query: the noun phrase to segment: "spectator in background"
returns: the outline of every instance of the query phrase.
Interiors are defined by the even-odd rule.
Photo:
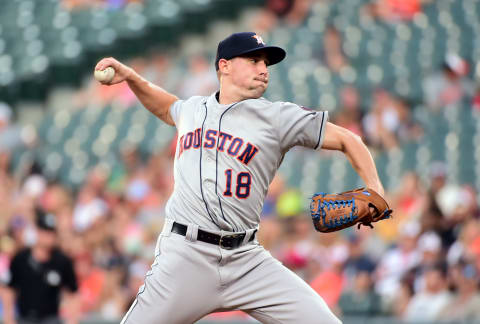
[[[391,194],[389,201],[392,207],[395,211],[395,217],[385,223],[380,223],[375,227],[377,235],[379,235],[383,241],[392,243],[397,241],[399,238],[399,231],[404,224],[420,218],[427,199],[425,190],[417,174],[413,172],[407,172],[402,177],[400,185]]]
[[[417,250],[420,256],[418,264],[404,275],[402,279],[407,279],[412,286],[415,293],[416,294],[424,290],[428,279],[427,273],[434,267],[442,266],[446,272],[447,266],[445,262],[444,253],[440,236],[436,232],[431,231],[423,233],[419,238],[417,245]]]
[[[98,309],[98,312],[101,318],[110,321],[120,320],[128,306],[127,302],[128,294],[123,284],[126,276],[126,273],[124,263],[119,257],[115,259],[111,259],[107,265],[105,279]]]
[[[336,243],[328,252],[330,256],[329,260],[325,260],[327,265],[313,280],[311,283],[311,287],[323,298],[329,307],[335,310],[337,307],[345,282],[345,278],[343,274],[343,266],[348,257],[348,250],[346,246],[340,243]]]
[[[412,280],[407,276],[400,281],[399,287],[394,295],[394,298],[388,310],[394,317],[398,318],[402,318],[405,313],[407,308],[414,293]]]
[[[59,250],[57,246],[56,223],[54,215],[37,210],[36,215],[36,242],[32,247],[21,250],[13,257],[10,266],[10,277],[7,282],[8,286],[3,287],[2,296],[3,304],[5,309],[4,320],[6,324],[54,324],[61,323],[59,316],[60,304],[63,288],[69,290],[66,294],[68,309],[68,322],[73,324],[78,322],[79,313],[78,300],[76,296],[77,284],[72,261],[69,257]],[[19,319],[15,321],[15,306],[18,302]]]
[[[289,14],[292,9],[294,6],[295,0],[268,0],[266,4],[266,9],[268,10],[277,16],[277,17],[282,18]]]
[[[372,278],[371,276],[373,268],[365,264],[359,264],[354,279],[354,284],[352,288],[342,293],[339,302],[339,307],[343,316],[361,317],[378,316],[381,312],[381,303],[380,296],[374,291],[372,283]]]
[[[436,190],[435,194],[431,193],[429,206],[422,217],[422,222],[425,228],[428,226],[437,232],[441,237],[444,248],[447,249],[457,240],[457,237],[461,230],[468,221],[473,218],[478,218],[479,209],[475,190],[469,186],[461,186],[454,184],[445,184],[445,179],[440,178],[432,182],[432,189],[435,185]]]
[[[330,70],[335,73],[339,73],[341,69],[348,65],[348,61],[342,49],[342,36],[340,32],[332,25],[326,29],[324,34],[322,52],[320,55],[322,59]]]
[[[392,196],[392,202],[396,207],[396,217],[400,217],[406,220],[409,216],[417,218],[421,215],[418,214],[423,210],[427,200],[425,191],[418,175],[413,172],[406,172],[403,176],[398,190]]]
[[[260,10],[254,19],[254,21],[250,24],[255,31],[260,34],[265,34],[274,28],[280,20],[284,24],[295,26],[300,25],[305,19],[311,7],[312,1],[310,0],[267,0],[264,10]]]
[[[411,133],[410,116],[410,112],[406,104],[392,95],[384,89],[376,89],[373,95],[373,106],[363,120],[363,127],[366,131],[366,139],[368,143],[379,148],[390,149],[398,146],[400,140],[404,140],[410,137]]]
[[[473,264],[459,264],[452,268],[452,272],[456,272],[453,276],[453,283],[455,288],[455,292],[452,299],[446,307],[441,312],[441,318],[448,321],[457,322],[468,320],[472,321],[480,318],[480,294],[478,290],[480,277],[479,277],[478,272]]]
[[[299,275],[303,279],[309,279],[308,264],[313,247],[310,237],[312,233],[312,227],[311,220],[303,214],[286,217],[284,220],[284,235],[285,239],[277,256],[280,261],[287,267]]]
[[[363,138],[364,134],[361,121],[363,118],[363,112],[360,106],[360,100],[358,90],[353,86],[345,86],[340,93],[341,102],[341,106],[338,113],[334,117],[335,123],[338,125],[348,129]]]
[[[480,240],[480,223],[478,219],[470,219],[463,224],[457,239],[450,247],[447,254],[447,260],[450,265],[457,264],[460,260],[468,258],[473,258],[475,253],[473,248],[476,241]]]
[[[369,15],[386,21],[393,22],[401,21],[406,20],[411,20],[417,13],[421,12],[422,3],[426,3],[432,0],[377,0],[368,4],[364,8]]]
[[[418,223],[414,222],[410,222],[403,225],[400,229],[400,235],[397,242],[397,246],[387,252],[381,259],[376,271],[376,290],[382,297],[387,307],[391,304],[400,286],[402,278],[404,277],[406,273],[414,268],[420,263],[421,255],[417,248],[417,239],[420,232],[420,227]]]
[[[422,232],[434,232],[440,236],[442,244],[442,248],[446,250],[450,247],[457,238],[458,232],[458,228],[456,229],[453,221],[448,219],[447,219],[441,209],[438,205],[437,201],[431,193],[427,197],[426,203],[423,209],[421,214],[420,221],[422,229]]]
[[[441,70],[426,78],[423,85],[425,93],[425,97],[424,100],[433,111],[446,106],[452,106],[461,103],[461,101],[467,97],[473,97],[474,91],[474,85],[467,77],[469,69],[468,63],[462,58],[456,54],[447,54]]]
[[[95,265],[91,252],[86,248],[82,254],[75,256],[75,270],[79,283],[79,293],[82,313],[85,314],[96,310],[99,305],[100,300],[106,279],[105,271],[99,267]]]
[[[425,278],[424,273],[434,265],[444,261],[444,256],[441,239],[439,235],[433,231],[429,231],[424,233],[419,237],[417,247],[421,255],[420,263],[412,270],[415,277],[414,288],[416,292],[421,290],[425,284],[424,280]]]
[[[272,252],[283,264],[305,280],[309,280],[311,275],[308,267],[313,245],[311,239],[313,231],[311,220],[303,212],[302,196],[298,190],[287,190],[279,195],[276,203],[275,210],[279,218],[279,223],[281,224],[283,233],[281,241],[278,241],[278,246],[274,248]],[[283,184],[278,178],[276,185],[282,188]],[[273,194],[276,195],[275,191]]]
[[[73,223],[74,229],[78,232],[83,232],[87,230],[97,222],[100,218],[105,217],[108,210],[108,206],[101,196],[100,198],[95,191],[95,189],[89,186],[84,186],[78,195],[78,199],[74,207],[73,214]]]
[[[344,287],[350,290],[354,289],[355,283],[357,278],[356,277],[359,271],[366,271],[371,275],[375,269],[375,264],[370,255],[365,252],[369,249],[365,248],[365,238],[356,233],[350,233],[347,237],[348,257],[344,265],[343,270],[345,281]]]
[[[446,270],[446,266],[440,263],[429,265],[424,274],[424,278],[425,284],[423,289],[419,292],[415,294],[408,304],[404,318],[409,322],[428,321],[434,321],[440,319],[442,310],[451,302],[452,298],[451,294],[447,291]]]
[[[462,224],[469,219],[478,216],[478,204],[475,190],[469,186],[461,186],[454,184],[446,184],[437,192],[434,198],[436,204],[441,212],[445,217],[450,227],[453,228]]]
[[[307,17],[308,13],[310,10],[312,2],[312,0],[294,0],[293,2],[293,6],[288,14],[285,18],[286,22],[293,26],[297,26],[304,22],[305,18]]]

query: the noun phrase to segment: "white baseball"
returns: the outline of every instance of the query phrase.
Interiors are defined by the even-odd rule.
[[[94,73],[94,78],[100,82],[105,83],[110,83],[113,79],[115,75],[115,70],[111,67],[107,67],[106,69],[102,70],[95,70]]]

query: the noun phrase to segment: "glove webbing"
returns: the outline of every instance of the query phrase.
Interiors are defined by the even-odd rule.
[[[350,222],[353,222],[358,216],[354,214],[356,209],[355,204],[355,199],[354,198],[347,200],[332,200],[323,202],[320,204],[318,204],[317,211],[313,216],[317,221],[320,217],[319,211],[321,211],[322,220],[326,227],[330,229],[334,229],[342,226]],[[335,219],[331,219],[329,223],[326,220],[326,215],[325,208],[328,210],[332,209],[350,207],[351,205],[351,213]],[[328,194],[324,193],[318,193],[313,196],[321,195],[323,197]]]

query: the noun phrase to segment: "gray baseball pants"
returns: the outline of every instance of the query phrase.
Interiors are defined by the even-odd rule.
[[[257,241],[247,242],[254,231],[249,231],[244,239],[245,245],[233,250],[227,250],[215,245],[196,240],[198,226],[189,224],[186,236],[170,232],[173,222],[167,219],[162,232],[158,238],[154,262],[150,271],[146,274],[145,283],[140,289],[136,299],[120,324],[187,324],[192,323],[215,311],[242,310],[261,322],[271,324],[337,324],[341,322],[331,311],[323,300],[309,285],[274,258]]]

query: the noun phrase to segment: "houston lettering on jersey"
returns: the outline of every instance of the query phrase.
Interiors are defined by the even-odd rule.
[[[210,129],[205,131],[204,136],[203,147],[207,149],[212,149],[216,147],[218,151],[225,152],[231,156],[236,158],[246,165],[251,161],[258,151],[258,148],[249,142],[245,142],[242,138],[236,137],[224,132],[217,133],[219,131]],[[179,152],[178,157],[180,157],[184,151],[191,149],[191,148],[198,149],[202,143],[201,138],[201,128],[194,130],[196,131],[189,132],[181,136],[178,143],[179,147]]]

